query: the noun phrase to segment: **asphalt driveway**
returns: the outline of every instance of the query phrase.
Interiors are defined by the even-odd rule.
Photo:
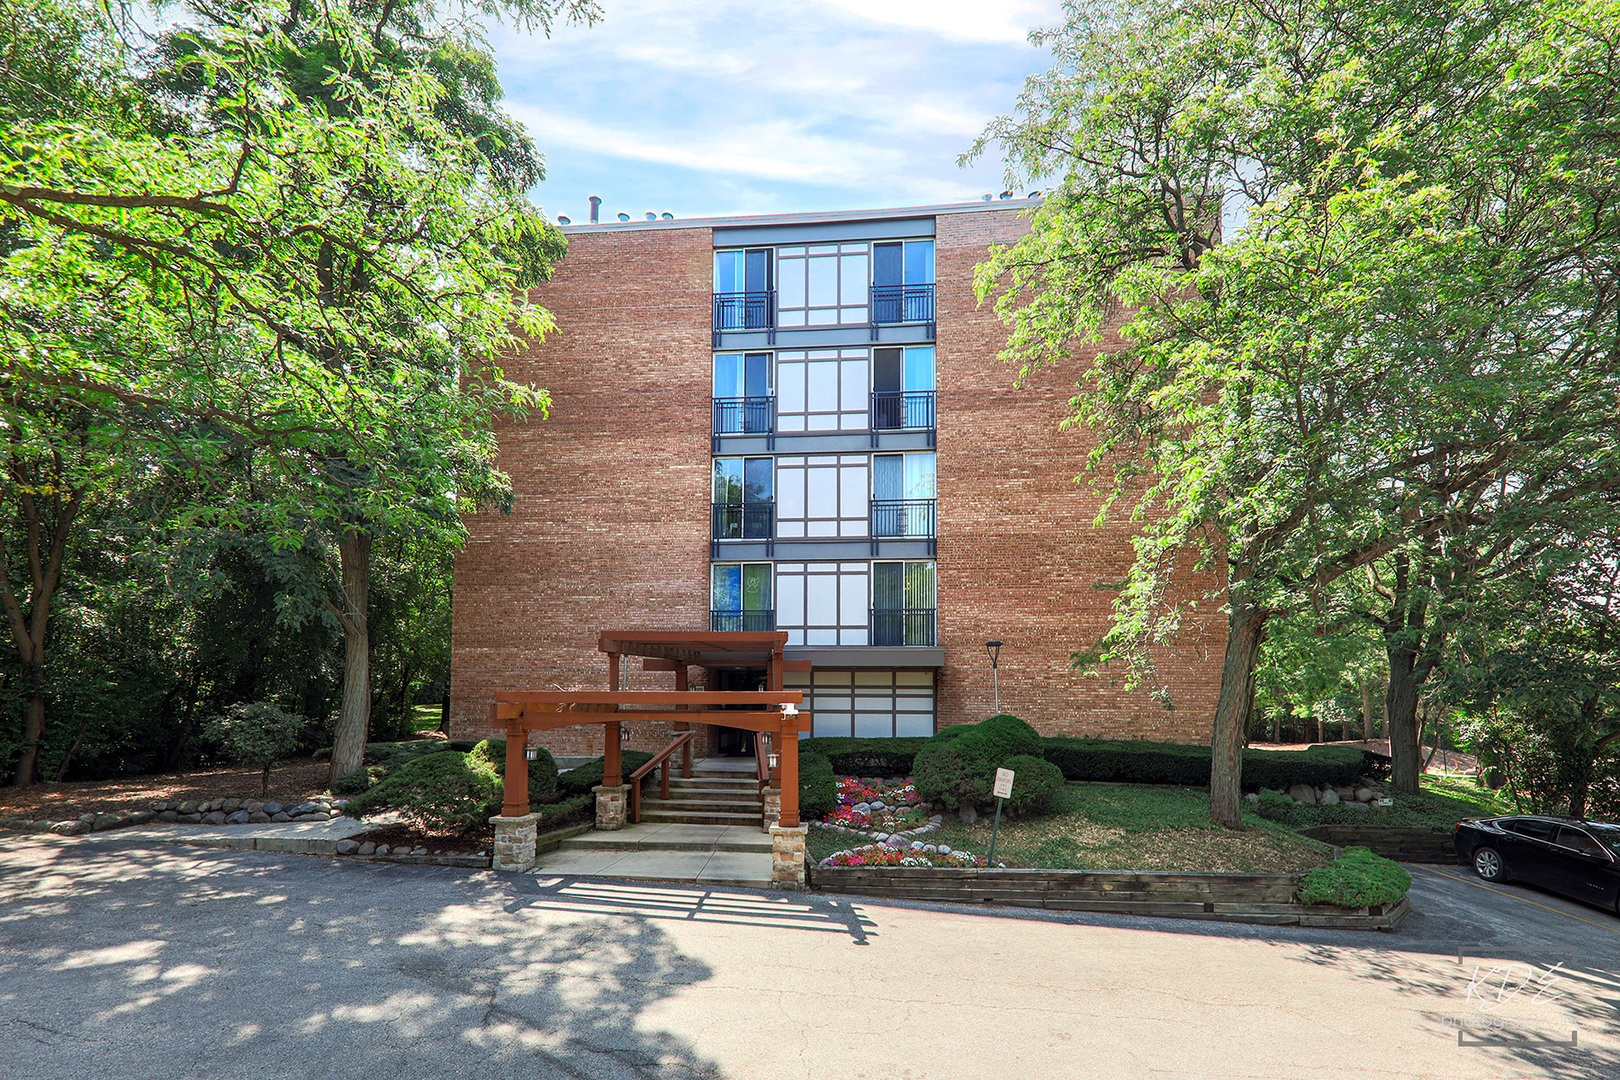
[[[1089,1077],[1206,1080],[1213,1078],[1620,1078],[1620,919],[1519,886],[1484,887],[1459,868],[1414,868],[1413,917],[1393,936],[960,907],[359,863],[302,856],[10,834],[0,839],[0,1077],[27,1080],[190,1078],[640,1077],[819,1078]]]

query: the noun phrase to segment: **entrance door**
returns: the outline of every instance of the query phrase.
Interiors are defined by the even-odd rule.
[[[718,757],[754,757],[754,733],[746,730],[715,725],[715,746]],[[765,675],[762,669],[722,670],[717,671],[717,689],[726,692],[764,690]],[[746,706],[742,708],[755,708],[755,706]]]

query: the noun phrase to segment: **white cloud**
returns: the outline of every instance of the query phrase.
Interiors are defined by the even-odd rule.
[[[1006,43],[1023,43],[1032,29],[1049,27],[1060,21],[1060,3],[1041,0],[999,0],[993,4],[980,0],[819,0],[824,5],[863,19],[961,40]]]

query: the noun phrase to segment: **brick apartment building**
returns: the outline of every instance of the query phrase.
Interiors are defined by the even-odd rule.
[[[500,462],[515,486],[515,511],[469,517],[470,540],[456,562],[451,711],[457,737],[485,733],[495,691],[605,688],[605,663],[595,647],[599,630],[784,630],[788,657],[810,667],[787,675],[787,689],[804,689],[815,735],[917,735],[991,715],[994,690],[986,642],[998,639],[1000,705],[1045,732],[1208,741],[1225,633],[1214,603],[1159,660],[1160,683],[1175,703],[1168,711],[1151,692],[1072,670],[1070,656],[1102,635],[1132,556],[1128,522],[1095,527],[1099,497],[1077,479],[1090,446],[1084,432],[1058,430],[1075,390],[1072,371],[1045,370],[1015,390],[1014,372],[996,358],[1006,332],[973,292],[973,271],[991,245],[1016,240],[1026,200],[894,210],[596,224],[568,227],[569,253],[537,298],[555,314],[558,330],[507,362],[507,376],[551,390],[551,416],[499,427]],[[600,754],[600,728],[554,731],[547,740],[558,754]],[[717,662],[705,671],[710,689],[753,689],[763,672]],[[700,753],[739,752],[748,734],[711,728]],[[626,688],[669,689],[669,673],[634,670]],[[630,745],[652,750],[668,740],[665,731],[635,731]]]

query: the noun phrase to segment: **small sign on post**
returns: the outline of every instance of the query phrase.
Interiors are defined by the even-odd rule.
[[[993,826],[992,841],[987,861],[989,866],[994,867],[994,854],[1002,808],[1003,800],[1011,795],[1015,775],[1014,771],[997,767],[993,789],[993,794],[997,801],[995,822]]]

